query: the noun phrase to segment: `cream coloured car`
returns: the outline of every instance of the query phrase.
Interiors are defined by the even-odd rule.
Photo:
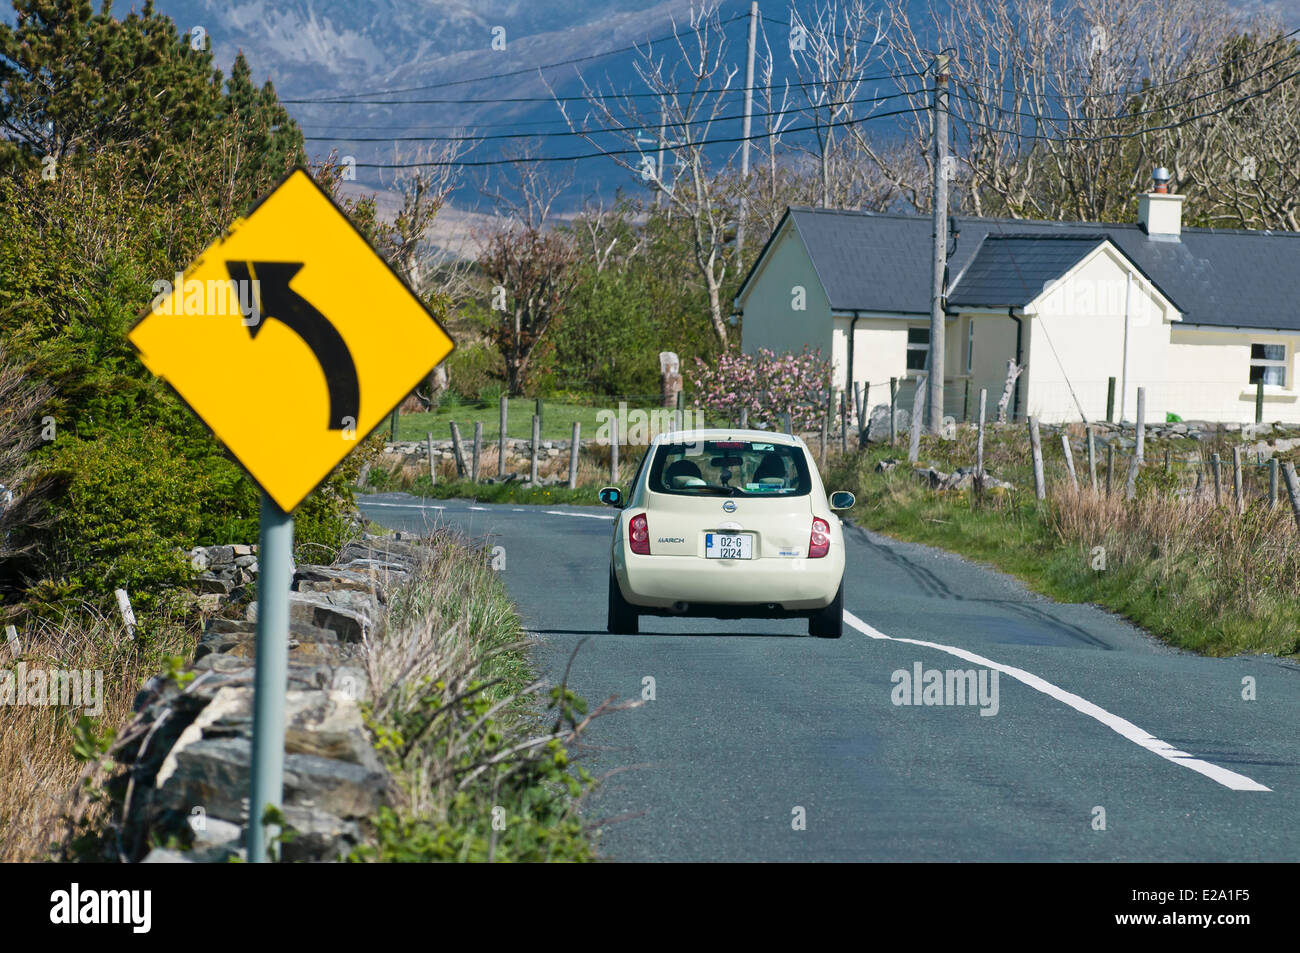
[[[607,627],[611,633],[637,633],[640,615],[694,615],[718,618],[807,617],[810,635],[836,639],[842,634],[844,550],[841,522],[832,510],[852,507],[853,495],[844,491],[827,496],[811,452],[799,437],[762,431],[715,429],[660,433],[649,446],[626,496],[618,486],[601,489],[600,500],[621,510],[613,535]]]

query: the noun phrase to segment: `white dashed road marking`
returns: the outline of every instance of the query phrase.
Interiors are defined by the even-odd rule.
[[[843,619],[851,626],[872,638],[910,644],[938,650],[999,672],[1059,701],[1098,721],[1139,746],[1172,762],[1202,774],[1233,790],[1252,791],[1267,791],[1271,789],[1245,776],[1192,756],[1155,737],[1132,723],[1099,707],[1078,695],[1065,690],[1027,671],[998,663],[977,654],[955,647],[927,641],[886,635],[846,610]]]

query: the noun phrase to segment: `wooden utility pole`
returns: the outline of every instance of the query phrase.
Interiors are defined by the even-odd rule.
[[[930,334],[928,358],[928,430],[935,435],[941,432],[944,408],[945,338],[945,280],[948,235],[947,230],[947,167],[949,130],[948,109],[948,56],[941,52],[935,58],[934,69],[933,125],[934,129],[932,220],[933,259]]]
[[[742,260],[745,234],[745,222],[747,211],[748,177],[750,169],[750,142],[752,115],[757,26],[759,16],[757,0],[752,0],[749,17],[748,45],[745,83],[741,154],[742,191],[740,195],[739,210],[736,237],[736,259],[738,263]]]

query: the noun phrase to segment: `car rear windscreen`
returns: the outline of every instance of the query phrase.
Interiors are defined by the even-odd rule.
[[[799,446],[745,440],[705,441],[686,444],[663,444],[659,446],[648,477],[648,489],[654,492],[682,495],[759,496],[779,497],[803,495],[810,493],[811,481],[804,452]]]

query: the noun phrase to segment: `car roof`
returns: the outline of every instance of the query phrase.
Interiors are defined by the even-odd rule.
[[[693,443],[703,440],[744,440],[793,446],[806,447],[801,438],[780,432],[749,429],[728,429],[714,428],[662,432],[655,437],[653,443]]]

